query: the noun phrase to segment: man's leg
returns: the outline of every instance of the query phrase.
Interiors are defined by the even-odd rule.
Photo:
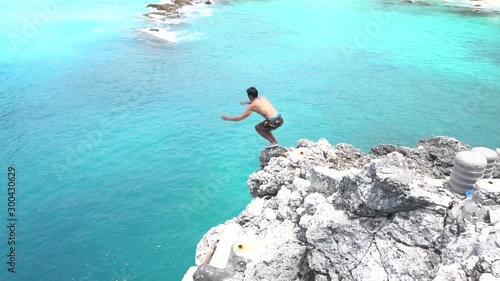
[[[272,143],[276,143],[276,139],[275,141],[274,137],[270,131],[265,130],[260,127],[260,123],[256,125],[255,128],[258,133],[267,140]]]
[[[272,140],[271,142],[275,144],[279,144],[278,143],[272,132],[272,130],[273,130],[280,127],[283,123],[283,121],[281,117],[278,121],[275,121],[273,125],[269,126],[269,129],[266,131],[268,135]]]
[[[271,142],[275,143],[278,143],[273,134],[272,131],[268,131],[268,133],[270,137],[273,141]]]
[[[282,126],[283,124],[283,119],[282,117],[278,117],[280,118],[274,122],[274,125],[268,132],[270,136],[273,140],[273,142],[277,144],[278,143],[272,132],[272,130],[274,130]]]

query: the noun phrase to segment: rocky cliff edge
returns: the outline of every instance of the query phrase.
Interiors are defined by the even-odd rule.
[[[188,270],[183,281],[261,280],[272,281],[389,280],[430,280],[439,281],[500,280],[500,166],[496,171],[493,179],[481,179],[469,198],[450,191],[447,182],[457,152],[472,149],[468,145],[450,137],[434,137],[421,140],[414,148],[391,145],[376,145],[368,155],[348,144],[330,145],[324,138],[318,141],[300,140],[296,148],[278,148],[263,150],[260,157],[261,169],[250,175],[247,182],[253,199],[239,216],[209,230],[198,244],[194,266]]]

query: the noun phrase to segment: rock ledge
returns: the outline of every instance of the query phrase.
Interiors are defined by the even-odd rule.
[[[376,145],[368,155],[348,144],[330,145],[324,138],[318,141],[300,140],[295,148],[280,148],[263,150],[260,157],[261,169],[249,176],[248,185],[253,199],[239,216],[209,230],[198,244],[194,266],[188,270],[183,281],[237,280],[242,281],[271,280],[288,281],[371,280],[426,280],[443,281],[500,280],[500,168],[495,172],[493,179],[483,179],[478,182],[472,195],[466,198],[449,190],[447,183],[456,153],[473,148],[455,139],[447,137],[434,137],[421,140],[414,148],[391,145]]]

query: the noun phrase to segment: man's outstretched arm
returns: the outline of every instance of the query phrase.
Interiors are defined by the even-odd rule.
[[[237,116],[232,117],[230,116],[222,115],[222,119],[224,120],[233,121],[239,121],[249,116],[252,112],[252,108],[250,105],[243,113]]]

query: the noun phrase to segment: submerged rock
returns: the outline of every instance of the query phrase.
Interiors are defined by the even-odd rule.
[[[248,186],[253,199],[239,216],[210,230],[199,243],[196,255],[196,265],[193,280],[230,280],[241,281],[272,280],[294,281],[347,280],[491,280],[500,276],[500,179],[486,179],[478,181],[472,195],[467,198],[454,193],[446,187],[456,153],[472,148],[456,139],[444,137],[422,139],[414,148],[391,145],[377,145],[367,154],[347,144],[330,145],[324,138],[318,141],[300,140],[295,148],[279,148],[262,150],[260,159],[262,167],[248,178]]]
[[[149,4],[145,7],[153,8],[159,11],[155,12],[151,12],[142,15],[151,18],[155,18],[155,16],[163,16],[169,18],[175,18],[180,17],[180,12],[179,14],[180,9],[184,6],[198,4],[203,2],[200,0],[172,0],[171,3],[153,4]]]

